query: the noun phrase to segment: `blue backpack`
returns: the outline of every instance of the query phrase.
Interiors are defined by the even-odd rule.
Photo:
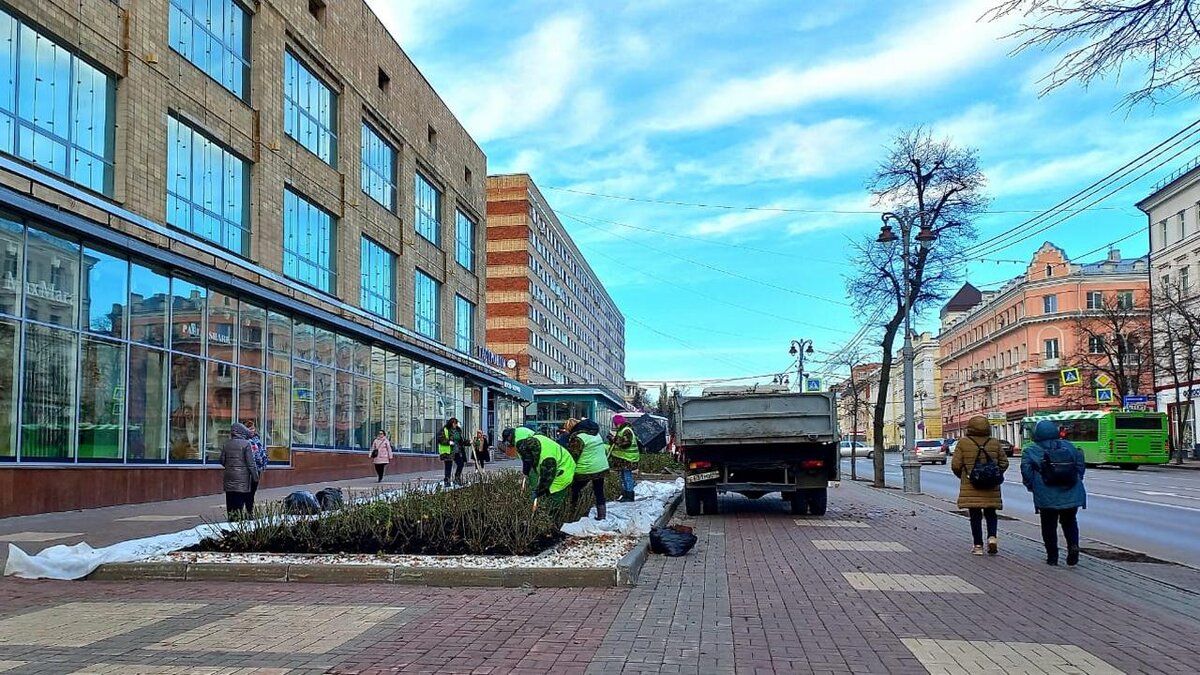
[[[249,441],[251,446],[252,454],[254,462],[259,472],[261,472],[267,467],[269,460],[267,452],[260,439],[257,436]]]
[[[1075,454],[1071,448],[1065,447],[1059,441],[1055,441],[1053,448],[1046,448],[1039,469],[1044,482],[1047,486],[1064,487],[1073,487],[1078,481],[1078,474],[1075,459]]]

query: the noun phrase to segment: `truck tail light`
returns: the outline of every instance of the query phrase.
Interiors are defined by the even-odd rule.
[[[712,463],[708,461],[694,461],[688,463],[688,468],[693,470],[702,469],[707,469],[712,467]]]
[[[820,468],[824,466],[824,460],[804,460],[800,462],[800,467],[803,469],[815,469]]]

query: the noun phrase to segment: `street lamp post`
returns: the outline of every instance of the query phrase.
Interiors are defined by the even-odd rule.
[[[894,221],[900,226],[902,247],[903,304],[904,308],[903,376],[904,396],[904,443],[902,459],[903,491],[910,494],[920,494],[920,464],[915,454],[915,442],[913,348],[911,336],[910,267],[910,253],[913,227],[917,227],[919,231],[915,238],[921,249],[928,249],[936,238],[935,232],[924,222],[924,213],[906,211],[901,213],[887,212],[880,217],[883,223],[877,242],[887,245],[895,244],[897,237],[888,221]]]
[[[793,339],[790,346],[789,353],[797,358],[797,374],[796,379],[799,393],[804,391],[804,359],[806,354],[810,355],[813,354],[813,344],[812,340],[806,339],[797,340]]]

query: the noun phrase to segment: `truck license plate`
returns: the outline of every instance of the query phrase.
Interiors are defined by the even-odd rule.
[[[689,475],[686,479],[690,483],[717,479],[721,476],[719,471],[709,471],[711,472],[706,472]]]

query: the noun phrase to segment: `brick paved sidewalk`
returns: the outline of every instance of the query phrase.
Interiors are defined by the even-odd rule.
[[[969,527],[964,518],[861,485],[845,484],[832,494],[829,517],[796,522],[778,498],[722,500],[725,516],[689,519],[701,541],[687,558],[652,557],[642,572],[642,585],[631,590],[452,589],[291,584],[39,582],[0,579],[0,673],[18,675],[33,673],[238,674],[393,673],[967,673],[1194,673],[1196,660],[1186,638],[1200,619],[1200,597],[1086,557],[1078,568],[1048,568],[1038,544],[1002,532],[1000,557],[970,556]]]
[[[225,501],[223,493],[208,496],[35,515],[0,518],[0,572],[8,556],[8,543],[16,544],[28,553],[34,553],[50,546],[86,542],[95,548],[126,540],[180,531],[208,522],[225,520]],[[255,498],[258,504],[281,499],[295,490],[315,491],[329,486],[342,488],[349,497],[395,487],[416,480],[440,480],[443,474],[442,469],[413,473],[386,475],[382,483],[378,483],[369,464],[363,470],[372,474],[361,478],[288,486],[260,490]],[[520,467],[519,460],[506,460],[488,465],[489,469]],[[469,477],[475,469],[468,467],[463,475]]]

